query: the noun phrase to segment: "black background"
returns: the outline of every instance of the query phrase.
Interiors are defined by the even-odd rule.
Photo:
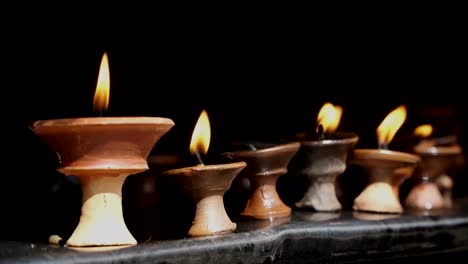
[[[463,148],[467,147],[467,116],[468,58],[466,32],[462,17],[445,11],[443,17],[430,13],[407,24],[394,17],[381,24],[374,23],[379,14],[356,23],[346,20],[337,21],[332,18],[292,21],[279,14],[251,23],[240,16],[221,24],[223,13],[214,18],[207,18],[202,15],[183,19],[185,13],[178,16],[158,17],[165,11],[159,10],[153,14],[117,14],[111,18],[87,20],[87,15],[82,14],[70,24],[66,13],[59,17],[37,16],[20,25],[21,17],[10,20],[5,29],[2,50],[3,78],[1,99],[2,131],[2,218],[10,223],[1,235],[14,239],[41,239],[50,233],[54,223],[63,223],[68,227],[74,227],[54,209],[63,207],[75,214],[79,204],[79,191],[55,172],[56,164],[54,157],[28,127],[34,120],[94,116],[92,102],[99,66],[103,52],[108,52],[111,80],[109,109],[104,116],[155,116],[171,118],[176,124],[155,146],[154,153],[187,154],[193,128],[202,109],[207,109],[212,129],[211,152],[215,152],[226,142],[239,139],[272,140],[313,128],[320,107],[326,102],[342,105],[344,113],[338,130],[356,132],[360,137],[357,147],[377,147],[375,129],[387,114],[403,103],[408,109],[407,119],[395,138],[410,134],[416,126],[428,123],[434,125],[434,136],[457,135]],[[459,191],[466,187],[466,180],[460,177]],[[314,14],[299,16],[309,18],[320,12],[315,9]]]

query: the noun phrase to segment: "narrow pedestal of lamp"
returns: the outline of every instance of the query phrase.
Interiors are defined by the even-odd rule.
[[[190,236],[195,237],[209,235],[216,235],[221,234],[230,233],[235,231],[237,225],[231,221],[227,214],[225,210],[222,193],[219,195],[213,195],[203,198],[196,203],[196,211],[193,223],[188,233]]]
[[[394,182],[392,182],[393,169],[388,170],[375,168],[373,171],[368,171],[370,174],[368,184],[364,190],[354,199],[353,210],[374,212],[393,213],[400,213],[404,211],[399,198],[399,186]]]
[[[286,170],[278,170],[276,174],[272,171],[267,175],[260,175],[251,178],[251,185],[254,191],[250,197],[244,210],[241,215],[247,218],[262,219],[266,219],[287,216],[291,215],[291,208],[283,203],[276,190],[276,182],[278,177],[286,173]]]
[[[341,173],[330,175],[313,175],[311,174],[307,175],[309,180],[310,184],[307,190],[302,199],[295,204],[298,208],[312,208],[318,211],[334,211],[341,210],[342,208],[341,204],[338,200],[336,195],[335,188],[336,177]],[[342,171],[344,172],[344,167]]]
[[[123,183],[128,175],[122,175],[114,177],[100,176],[96,177],[88,176],[80,176],[83,195],[83,200],[80,219],[79,223],[71,236],[66,243],[69,246],[88,246],[97,245],[101,246],[112,245],[133,245],[138,243],[128,229],[124,221],[122,209],[122,197],[121,192]]]

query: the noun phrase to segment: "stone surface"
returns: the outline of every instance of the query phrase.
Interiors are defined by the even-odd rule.
[[[0,263],[158,263],[292,263],[329,263],[352,262],[409,263],[418,260],[443,260],[450,256],[450,261],[462,263],[468,255],[468,199],[456,199],[451,209],[433,210],[426,214],[418,211],[408,210],[400,215],[371,213],[366,213],[365,217],[357,216],[355,212],[346,210],[339,213],[330,213],[330,218],[324,212],[302,211],[294,211],[290,217],[271,220],[252,220],[239,222],[235,233],[211,237],[170,239],[166,240],[150,240],[134,246],[93,250],[80,250],[52,245],[35,243],[24,241],[0,241]]]

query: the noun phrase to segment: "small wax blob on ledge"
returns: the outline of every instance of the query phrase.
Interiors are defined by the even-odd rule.
[[[67,242],[58,235],[51,235],[48,239],[49,244],[60,246],[65,246],[65,242]]]

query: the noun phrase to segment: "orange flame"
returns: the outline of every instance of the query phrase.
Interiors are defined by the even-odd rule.
[[[105,52],[102,57],[95,93],[94,95],[93,106],[95,112],[102,112],[107,110],[109,102],[110,79],[109,68],[107,53]]]
[[[424,124],[426,125],[421,125],[416,128],[413,133],[414,133],[414,135],[424,138],[425,138],[429,137],[432,133],[433,129],[432,125],[428,124]]]
[[[200,115],[197,122],[192,135],[190,146],[190,153],[196,155],[201,152],[205,155],[208,151],[211,137],[211,132],[209,119],[206,111],[204,109]]]
[[[405,105],[400,105],[400,106],[387,115],[387,116],[382,122],[377,129],[377,133],[378,141],[379,145],[389,144],[398,130],[402,125],[406,119],[407,112]]]
[[[342,107],[340,106],[334,106],[333,104],[329,103],[325,103],[320,110],[317,118],[317,122],[318,124],[323,126],[324,132],[328,132],[331,133],[335,132],[339,124],[342,114]]]

